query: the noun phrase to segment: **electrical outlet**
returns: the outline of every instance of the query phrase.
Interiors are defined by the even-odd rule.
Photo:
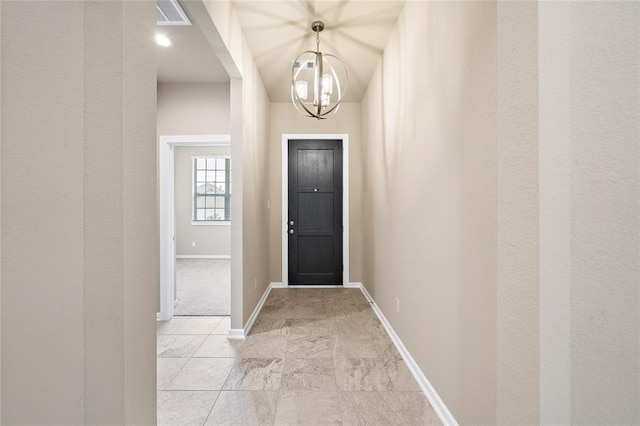
[[[396,301],[395,308],[397,314],[399,314],[400,310],[400,302],[399,298],[396,297]]]
[[[196,241],[192,242],[192,247],[194,247],[195,249],[196,245],[196,242],[194,242]]]

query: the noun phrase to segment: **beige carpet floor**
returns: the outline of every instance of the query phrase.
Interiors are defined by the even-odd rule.
[[[176,259],[176,279],[177,301],[174,314],[180,316],[215,316],[230,315],[230,259]]]

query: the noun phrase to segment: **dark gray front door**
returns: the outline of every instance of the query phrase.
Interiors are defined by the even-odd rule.
[[[289,284],[343,284],[343,240],[342,193],[343,189],[342,174],[342,142],[338,140],[289,140],[288,189],[288,246]]]

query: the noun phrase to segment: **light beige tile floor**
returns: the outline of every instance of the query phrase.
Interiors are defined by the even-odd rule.
[[[230,325],[228,318],[180,318],[158,323],[158,425],[283,425],[302,424],[315,425],[334,424],[357,425],[416,425],[441,423],[360,290],[354,289],[292,289],[273,289],[246,340],[227,340],[226,335]]]

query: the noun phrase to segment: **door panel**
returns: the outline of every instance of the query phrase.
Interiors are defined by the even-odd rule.
[[[342,144],[340,140],[290,140],[288,172],[289,181],[288,196],[288,238],[289,284],[342,284],[343,263],[342,243],[343,234],[342,201]]]
[[[334,153],[333,149],[297,149],[297,160],[298,182],[298,187],[334,187],[333,179],[334,157]]]
[[[298,231],[330,230],[333,229],[334,220],[333,213],[333,194],[329,193],[298,193]]]
[[[329,236],[304,236],[298,238],[298,272],[303,275],[312,274],[321,274],[328,279],[332,277],[326,277],[327,274],[332,275],[334,272],[334,261],[333,238]]]

